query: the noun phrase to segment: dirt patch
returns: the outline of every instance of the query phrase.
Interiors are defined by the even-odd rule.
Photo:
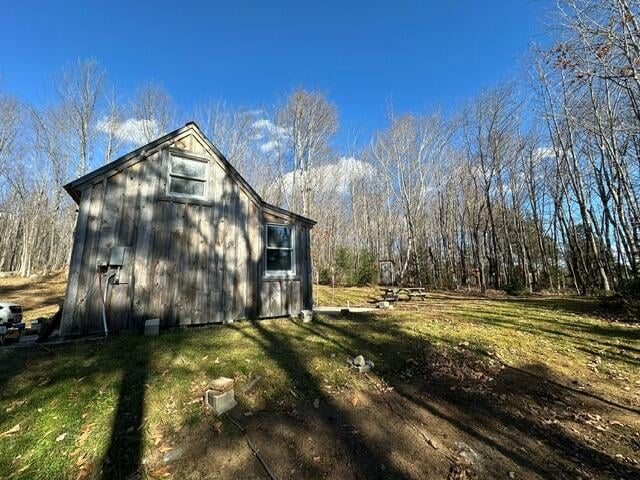
[[[361,390],[346,389],[311,401],[292,401],[281,409],[253,412],[233,411],[234,418],[245,427],[252,443],[279,479],[328,478],[332,479],[415,478],[452,479],[517,478],[535,479],[552,478],[638,478],[640,471],[636,458],[640,450],[637,413],[611,406],[562,387],[554,379],[507,367],[493,359],[480,360],[463,346],[443,357],[434,356],[410,358],[392,385],[376,375],[366,375],[368,388]],[[166,464],[161,461],[157,450],[154,461],[151,456],[149,469],[173,474],[174,478],[267,478],[264,470],[249,448],[243,435],[228,419],[219,421],[209,418],[178,433],[174,439],[175,448],[184,448],[186,453],[178,461]]]

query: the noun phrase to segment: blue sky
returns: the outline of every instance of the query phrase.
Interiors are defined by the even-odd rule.
[[[365,1],[228,1],[224,2],[104,1],[44,1],[38,6],[31,2],[0,0],[0,42],[0,79],[2,88],[31,102],[45,101],[52,74],[69,62],[79,58],[94,57],[107,69],[110,81],[126,96],[147,79],[161,82],[185,111],[201,100],[223,99],[240,106],[271,105],[297,85],[324,91],[339,107],[343,130],[366,132],[383,126],[390,101],[397,111],[421,111],[438,106],[451,109],[483,88],[515,74],[521,59],[531,41],[539,40],[545,10],[552,7],[551,0]]]

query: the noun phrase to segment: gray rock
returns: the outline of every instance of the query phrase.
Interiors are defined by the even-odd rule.
[[[372,368],[371,365],[367,364],[361,366],[357,366],[357,370],[361,373],[369,372]]]
[[[368,365],[372,370],[374,367],[374,362],[369,360],[367,360],[365,365]]]
[[[182,448],[178,447],[178,448],[173,449],[165,453],[163,457],[163,462],[166,463],[170,463],[174,462],[182,457],[184,453],[184,451]]]
[[[364,357],[361,355],[359,355],[355,357],[354,356],[353,363],[356,366],[364,366],[366,363]]]

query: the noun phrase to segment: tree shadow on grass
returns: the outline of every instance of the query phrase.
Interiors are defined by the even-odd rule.
[[[108,448],[102,463],[102,479],[128,479],[138,472],[141,464],[143,449],[143,428],[144,416],[145,392],[149,369],[152,346],[149,342],[137,342],[135,355],[127,354],[127,359],[122,365],[122,376],[119,389],[117,406]]]
[[[249,333],[246,328],[242,329],[235,327],[241,334],[257,343],[277,364],[287,375],[306,399],[316,399],[321,407],[319,413],[321,420],[326,428],[331,431],[335,442],[339,443],[344,450],[353,453],[349,459],[353,470],[354,478],[379,478],[400,479],[409,478],[407,474],[394,466],[387,444],[379,444],[375,445],[345,432],[342,426],[355,424],[351,413],[338,405],[336,401],[322,389],[320,383],[310,372],[305,360],[286,335],[279,335],[271,331],[258,321],[253,323],[255,334]],[[315,479],[325,474],[309,463],[306,467]],[[380,472],[380,463],[386,465],[385,472]]]
[[[472,388],[466,389],[462,363],[444,374],[437,369],[438,361],[445,360],[442,352],[434,348],[431,342],[422,337],[411,334],[394,324],[381,321],[371,314],[350,314],[349,320],[357,319],[358,327],[344,325],[344,322],[319,319],[313,328],[326,336],[342,338],[345,347],[371,358],[382,358],[378,363],[380,372],[403,398],[433,415],[444,420],[482,444],[498,452],[515,463],[522,469],[545,478],[557,478],[568,473],[575,474],[575,468],[587,468],[602,478],[639,478],[640,468],[629,465],[555,426],[553,420],[559,413],[554,410],[557,406],[554,402],[569,395],[553,377],[545,365],[531,365],[526,368],[536,372],[535,380],[515,369],[505,368],[497,373],[491,391],[477,391]],[[406,358],[415,358],[420,353],[425,367],[415,374],[411,381],[403,381],[401,376]],[[523,408],[523,403],[545,412],[550,418],[540,418]],[[591,404],[591,412],[605,406]],[[506,400],[500,400],[500,394],[506,395]]]
[[[546,320],[536,320],[534,324],[523,322],[520,316],[504,313],[496,314],[470,313],[457,314],[470,322],[479,323],[490,326],[497,326],[508,330],[528,332],[538,336],[543,336],[553,340],[557,339],[566,342],[588,354],[606,357],[614,361],[625,363],[632,367],[640,365],[640,359],[636,357],[640,352],[640,348],[629,344],[632,343],[640,345],[640,331],[587,324],[580,322],[573,323],[564,321]],[[621,343],[613,343],[602,339],[602,337],[619,339]],[[552,328],[555,324],[556,328]]]

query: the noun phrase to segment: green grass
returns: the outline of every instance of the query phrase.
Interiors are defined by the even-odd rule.
[[[489,353],[514,366],[529,369],[566,383],[576,379],[589,384],[595,393],[620,403],[633,404],[640,377],[640,331],[635,325],[608,322],[592,312],[598,305],[595,301],[571,298],[491,299],[436,293],[424,302],[400,302],[393,311],[339,318],[320,317],[313,324],[300,324],[285,320],[237,323],[231,326],[176,331],[153,338],[129,335],[59,347],[50,352],[0,349],[0,434],[19,424],[20,431],[0,437],[0,478],[76,478],[83,464],[90,477],[98,474],[106,456],[121,456],[137,463],[152,449],[166,445],[183,426],[208,420],[197,401],[211,379],[222,375],[235,378],[238,393],[256,376],[261,377],[250,395],[238,395],[240,412],[283,408],[295,402],[311,403],[322,392],[372,388],[362,377],[352,375],[345,365],[345,357],[361,352],[376,362],[376,372],[391,379],[405,368],[406,359],[428,349],[442,355],[466,341],[479,358]],[[377,295],[377,289],[335,289],[341,304],[361,305]],[[334,297],[329,288],[320,287],[317,292],[321,304],[329,305]]]
[[[261,322],[257,328],[248,323],[170,333],[152,338],[128,335],[57,348],[52,355],[41,350],[0,352],[3,368],[0,377],[1,433],[20,424],[20,432],[3,437],[0,452],[0,478],[21,471],[15,478],[61,478],[75,476],[77,461],[86,455],[97,469],[107,453],[114,423],[117,434],[125,436],[131,425],[137,428],[144,419],[143,448],[150,446],[150,442],[169,438],[184,425],[200,419],[200,405],[194,401],[201,396],[209,380],[223,375],[235,378],[239,390],[257,376],[262,377],[255,388],[257,395],[239,397],[243,410],[258,410],[268,405],[275,405],[284,398],[312,399],[325,384],[342,385],[354,381],[344,366],[344,355],[337,356],[338,349],[311,331],[285,320]],[[279,341],[292,342],[294,353],[277,351]],[[308,366],[308,372],[295,375],[301,362]],[[142,418],[133,417],[140,407],[143,402]],[[125,418],[116,420],[119,404]],[[65,440],[56,442],[56,438],[65,433]],[[125,439],[121,446],[130,446]]]

